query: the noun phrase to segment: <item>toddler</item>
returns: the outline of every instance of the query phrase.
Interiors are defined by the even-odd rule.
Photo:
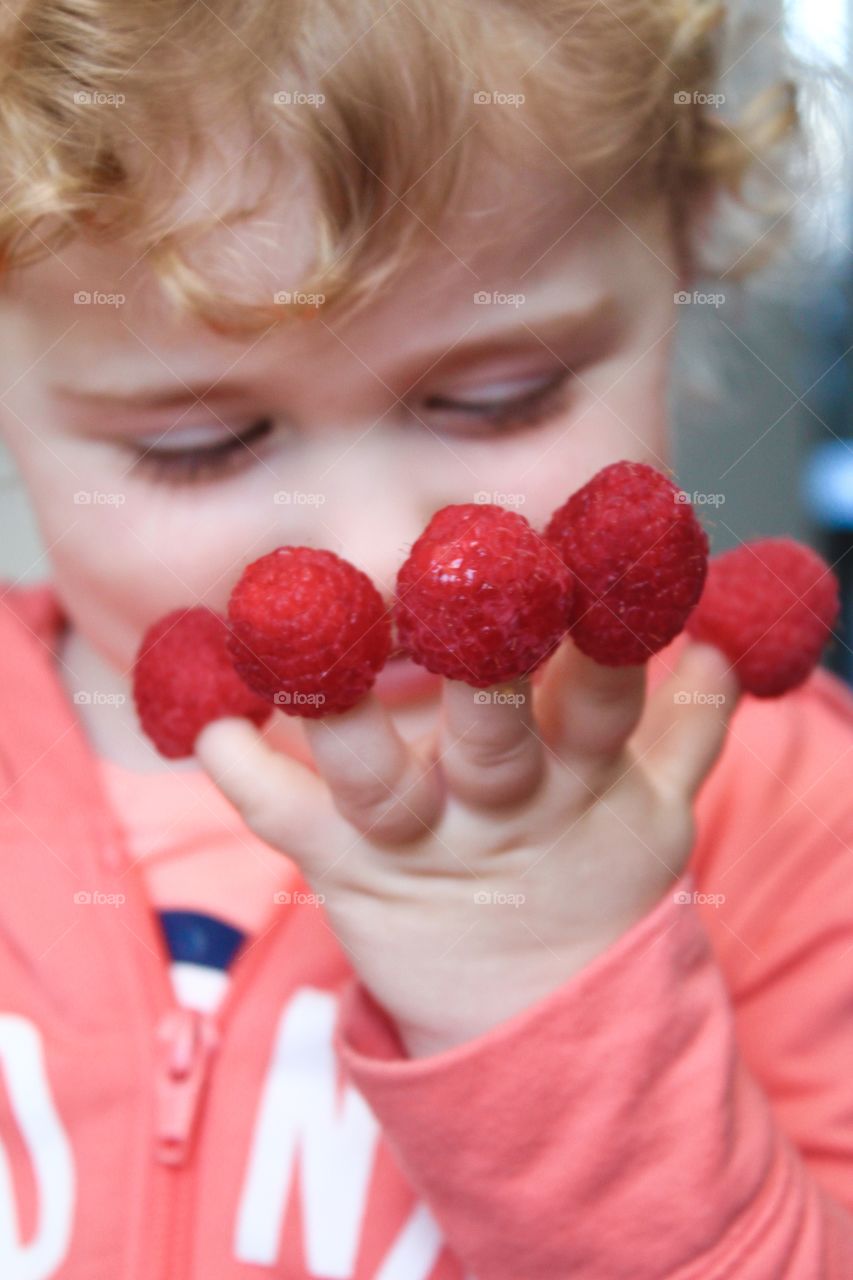
[[[0,16],[2,434],[32,502],[47,560],[40,583],[3,582],[0,616],[0,850],[0,1277],[4,1280],[474,1280],[840,1280],[853,1274],[853,807],[849,797],[853,696],[823,668],[779,701],[744,696],[723,654],[680,636],[645,667],[603,668],[566,641],[536,676],[482,695],[394,657],[364,701],[343,715],[303,721],[274,710],[263,728],[230,716],[207,725],[187,760],[165,761],[139,729],[132,698],[132,664],[145,628],[171,609],[200,603],[222,612],[245,564],[284,544],[329,548],[366,571],[390,602],[396,571],[432,513],[446,504],[489,500],[524,513],[535,527],[600,468],[622,458],[672,470],[667,391],[681,293],[694,290],[716,229],[734,218],[756,173],[774,174],[800,134],[796,95],[780,77],[739,116],[720,110],[725,5],[707,0],[9,0]],[[765,205],[726,280],[757,267],[785,223]]]

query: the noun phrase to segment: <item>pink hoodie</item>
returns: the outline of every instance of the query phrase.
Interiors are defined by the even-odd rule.
[[[176,1005],[162,935],[102,790],[94,757],[52,662],[62,611],[49,585],[8,589],[0,602],[0,815],[3,874],[0,919],[0,1280],[248,1280],[262,1276],[391,1280],[847,1280],[853,1270],[853,695],[824,670],[780,701],[741,700],[725,748],[697,803],[698,840],[688,870],[653,909],[579,974],[528,1009],[454,1050],[416,1061],[406,1058],[392,1024],[357,979],[316,907],[295,901],[271,930],[234,962],[232,984],[215,1016]],[[655,682],[679,641],[651,664]]]

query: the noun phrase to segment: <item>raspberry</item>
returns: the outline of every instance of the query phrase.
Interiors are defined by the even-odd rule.
[[[228,645],[238,674],[261,696],[273,702],[286,714],[314,718],[346,711],[366,694],[388,657],[391,645],[390,613],[369,576],[331,551],[298,546],[282,546],[248,565],[231,594],[228,609],[231,632]]]
[[[522,516],[492,504],[458,504],[439,509],[413,546],[398,574],[395,613],[398,638],[413,660],[435,673],[481,688],[513,680],[532,672],[556,648],[567,629],[573,591],[572,575],[551,547]]]
[[[731,661],[743,689],[759,697],[776,697],[801,684],[817,663],[838,616],[840,607],[838,581],[829,566],[816,552],[794,540],[782,537],[752,541],[712,558],[701,600],[686,624],[688,633],[695,639],[710,643],[721,649]]]
[[[133,696],[140,724],[161,755],[174,760],[192,755],[196,736],[206,724],[220,717],[232,715],[246,717],[259,726],[269,716],[270,707],[245,686],[235,671],[227,647],[227,624],[221,615],[203,606],[172,610],[152,624],[145,633],[138,649],[133,672]]]
[[[642,664],[678,635],[699,598],[707,572],[708,540],[683,492],[658,470],[640,462],[620,461],[603,468],[553,513],[545,532],[576,576],[576,592],[569,633],[580,650],[600,664],[612,666]]]

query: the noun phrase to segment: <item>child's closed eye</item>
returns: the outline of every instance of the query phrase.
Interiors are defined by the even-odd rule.
[[[275,419],[266,415],[239,431],[230,431],[212,445],[192,448],[184,447],[161,448],[149,447],[135,447],[134,452],[136,459],[132,467],[133,472],[154,479],[178,484],[198,482],[219,478],[239,470],[259,458],[255,446],[271,435],[275,428]]]
[[[571,371],[563,369],[557,376],[538,380],[520,394],[500,395],[501,387],[493,386],[487,395],[480,393],[475,397],[428,395],[418,403],[404,406],[410,418],[438,434],[449,432],[470,437],[509,433],[530,427],[556,416],[565,409],[572,376]],[[272,437],[276,428],[275,419],[267,415],[238,431],[229,431],[211,445],[186,447],[135,446],[132,471],[145,477],[169,483],[184,484],[225,478],[260,460],[258,449],[265,440]]]
[[[572,376],[571,371],[564,369],[555,377],[537,381],[521,394],[507,396],[479,394],[476,398],[455,398],[437,395],[427,397],[417,415],[425,424],[438,430],[448,430],[467,435],[486,435],[491,431],[510,432],[529,427],[555,416],[565,409]]]

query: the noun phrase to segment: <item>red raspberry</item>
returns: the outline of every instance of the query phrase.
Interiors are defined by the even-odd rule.
[[[315,718],[348,710],[367,693],[387,658],[391,647],[390,613],[369,576],[331,551],[298,546],[282,546],[248,565],[230,596],[228,612],[232,633],[228,644],[237,671],[250,687],[290,715]]]
[[[495,505],[473,504],[448,505],[437,512],[414,544],[398,575],[395,615],[399,640],[413,659],[430,671],[481,688],[515,679],[532,672],[556,648],[567,629],[573,591],[572,575],[551,547],[522,516]]]
[[[830,567],[816,552],[790,538],[770,538],[749,542],[712,558],[702,598],[686,625],[691,636],[719,647],[732,663],[743,689],[759,697],[776,697],[801,684],[815,667],[840,612],[839,584]]]
[[[570,632],[579,649],[600,664],[612,666],[642,664],[679,634],[701,593],[707,570],[708,540],[685,494],[663,474],[645,463],[620,461],[603,468],[553,513],[544,535],[553,542],[577,578]]]
[[[243,716],[260,726],[270,713],[270,707],[245,686],[235,671],[226,644],[228,631],[225,619],[205,606],[172,610],[152,624],[145,633],[138,649],[133,672],[133,696],[140,724],[161,755],[174,760],[192,755],[196,736],[208,722],[224,716]]]

